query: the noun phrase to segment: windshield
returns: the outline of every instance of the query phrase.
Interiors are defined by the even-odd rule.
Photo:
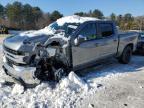
[[[49,27],[57,32],[54,33],[59,33],[63,32],[66,36],[68,36],[75,32],[75,31],[80,24],[78,23],[65,23],[65,24],[61,26],[56,23],[58,22],[55,22],[51,24],[50,25]]]

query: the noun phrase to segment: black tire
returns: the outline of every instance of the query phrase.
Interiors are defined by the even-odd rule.
[[[144,56],[144,45],[143,43],[141,49],[139,49],[140,54],[143,56]]]
[[[131,46],[127,46],[127,48],[126,46],[122,54],[119,59],[118,59],[120,63],[124,64],[128,64],[130,62],[132,55],[132,47]]]

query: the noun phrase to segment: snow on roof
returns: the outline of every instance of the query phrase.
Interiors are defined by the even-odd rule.
[[[60,27],[61,26],[64,25],[66,23],[83,23],[87,21],[95,21],[100,19],[89,17],[81,17],[76,15],[72,15],[72,16],[63,17],[59,19],[56,21]],[[30,37],[42,35],[50,35],[54,33],[56,31],[54,30],[48,26],[44,28],[36,31],[37,30],[29,31],[28,31],[20,33],[20,36],[26,36]]]
[[[73,16],[69,16],[61,18],[56,21],[58,24],[59,25],[61,26],[62,25],[66,23],[83,23],[87,21],[93,21],[98,20],[100,19],[89,17],[81,17],[77,15],[71,15]]]
[[[54,31],[48,27],[43,29],[38,30],[34,30],[23,32],[18,35],[22,36],[26,36],[30,37],[44,35],[49,35],[53,34]]]

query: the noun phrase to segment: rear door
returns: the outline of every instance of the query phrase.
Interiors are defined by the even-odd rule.
[[[102,50],[100,52],[101,58],[104,57],[108,57],[113,55],[116,54],[117,50],[118,42],[118,36],[115,34],[117,34],[115,30],[116,30],[116,29],[113,23],[111,22],[99,22],[98,24],[98,28],[99,34],[101,38],[98,44],[101,46]]]

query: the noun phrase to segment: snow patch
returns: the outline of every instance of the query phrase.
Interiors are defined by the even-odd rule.
[[[51,90],[49,84],[47,83],[43,83],[39,85],[33,90],[36,92],[43,91],[41,90],[47,89]]]
[[[139,88],[142,88],[140,89],[144,88],[144,87],[140,85]]]
[[[52,35],[55,31],[49,27],[45,27],[44,29],[37,30],[33,30],[20,33],[19,35],[22,36],[26,36],[31,37],[43,35]]]
[[[66,23],[83,23],[87,21],[95,21],[100,19],[89,17],[81,17],[77,15],[72,15],[74,16],[69,16],[61,18],[56,21],[58,24],[59,25],[61,26],[65,24]]]
[[[93,104],[89,104],[88,107],[89,108],[94,108],[94,105]]]
[[[87,84],[81,79],[73,72],[70,72],[68,77],[62,80],[60,84],[60,88],[69,88],[71,90],[76,92],[81,90],[82,89],[88,91],[88,87],[89,88]]]
[[[52,87],[52,85],[55,85],[47,82],[46,83],[42,83],[36,87],[32,89],[29,89],[24,92],[24,87],[18,84],[15,84],[14,87],[5,87],[1,86],[2,89],[0,91],[0,98],[2,102],[6,102],[4,103],[6,104],[2,105],[3,107],[6,105],[16,107],[22,107],[33,108],[37,107],[41,108],[45,107],[60,108],[66,107],[65,108],[73,106],[75,104],[72,102],[78,102],[85,97],[90,94],[91,94],[95,93],[98,89],[101,89],[101,87],[99,88],[97,86],[97,81],[92,82],[95,83],[95,86],[90,86],[89,84],[91,83],[86,82],[75,74],[74,72],[70,72],[68,76],[62,79],[56,86]],[[1,101],[0,103],[1,105]]]
[[[8,78],[8,76],[6,76],[2,68],[0,71],[0,83],[4,83],[6,78],[7,80]]]
[[[16,84],[15,85],[13,89],[11,94],[14,95],[18,94],[18,95],[23,93],[24,91],[24,87],[22,85]]]

